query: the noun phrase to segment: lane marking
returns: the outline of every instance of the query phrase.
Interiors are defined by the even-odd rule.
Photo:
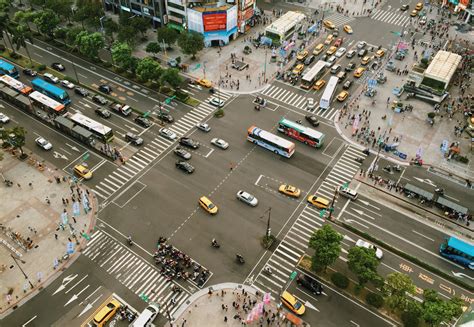
[[[413,233],[418,234],[418,235],[423,237],[433,242],[435,242],[435,240],[424,235],[414,230],[412,230]]]

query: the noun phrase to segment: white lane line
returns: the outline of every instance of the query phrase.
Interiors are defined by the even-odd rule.
[[[428,237],[414,230],[412,230],[413,233],[418,234],[418,235],[423,237],[433,242],[435,242],[435,240]]]

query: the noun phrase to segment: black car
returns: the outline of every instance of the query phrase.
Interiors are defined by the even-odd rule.
[[[95,109],[95,113],[99,116],[103,118],[109,118],[111,117],[111,113],[106,109],[99,107]]]
[[[191,159],[192,156],[191,153],[190,153],[181,147],[176,147],[173,151],[175,154],[183,159],[187,160]]]
[[[321,283],[310,277],[309,276],[300,274],[297,279],[297,284],[305,288],[315,295],[321,295],[323,291],[323,287],[322,287]]]
[[[353,82],[352,80],[347,80],[343,85],[343,89],[346,90],[347,90],[352,86]]]
[[[308,56],[304,61],[304,64],[307,66],[311,64],[315,59],[316,57],[313,55]]]
[[[405,11],[409,9],[409,5],[405,4],[406,5],[402,5],[400,9],[401,11]]]
[[[89,91],[87,89],[80,87],[76,87],[74,90],[75,94],[77,94],[83,97],[87,97],[89,95]]]
[[[317,116],[313,115],[306,115],[305,118],[313,127],[315,127],[319,126],[319,122],[320,123],[318,119],[317,120]]]
[[[30,76],[32,77],[37,76],[37,72],[31,69],[24,69],[23,72],[25,75]]]
[[[98,104],[102,105],[106,105],[108,102],[108,100],[103,97],[99,95],[94,95],[92,98],[93,101]]]
[[[110,86],[105,84],[103,84],[99,85],[99,88],[98,88],[100,92],[102,92],[106,94],[110,94],[112,91],[111,87]]]
[[[176,165],[176,167],[188,173],[189,174],[193,173],[195,169],[192,165],[187,162],[183,161],[177,161],[175,165]]]
[[[174,121],[174,120],[173,116],[168,113],[164,112],[159,112],[157,116],[158,118],[167,123],[173,123]]]
[[[134,120],[137,124],[145,128],[147,128],[151,126],[152,125],[151,121],[144,117],[139,117],[141,116],[137,117]]]
[[[139,145],[143,144],[143,139],[141,138],[137,135],[130,132],[127,132],[125,135],[125,139],[127,142],[131,142],[133,144],[138,146]]]
[[[181,137],[179,141],[180,144],[184,146],[191,147],[189,148],[195,149],[199,148],[200,144],[196,141],[190,138],[186,137]]]
[[[355,63],[351,62],[345,67],[345,71],[349,72],[355,69],[356,65]]]
[[[53,63],[52,62],[51,67],[54,69],[58,71],[64,71],[65,69],[65,67],[60,63],[55,62],[57,63]]]

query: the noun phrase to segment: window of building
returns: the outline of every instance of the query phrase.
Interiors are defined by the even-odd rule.
[[[185,9],[184,6],[179,5],[171,2],[168,2],[167,5],[172,8],[178,9],[182,11],[186,10]]]
[[[186,18],[185,17],[185,16],[179,13],[173,11],[169,11],[169,15],[175,17],[182,19]]]
[[[141,6],[138,4],[132,3],[131,5],[131,9],[134,10],[139,11],[137,12],[141,12]]]

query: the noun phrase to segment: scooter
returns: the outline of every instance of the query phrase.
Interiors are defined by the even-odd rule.
[[[216,248],[220,248],[220,244],[215,240],[217,239],[212,239],[211,244],[212,247]]]
[[[133,242],[131,237],[130,235],[127,239],[127,241],[130,247],[131,246],[133,245]]]
[[[271,267],[267,266],[265,266],[263,270],[263,272],[269,275],[273,275],[273,271],[272,271]]]
[[[418,166],[422,166],[423,165],[423,161],[420,159],[412,159],[410,162],[410,164]]]
[[[363,153],[368,156],[370,153],[370,149],[368,148],[364,150],[363,149]]]
[[[245,261],[243,257],[244,256],[239,255],[241,254],[236,254],[236,258],[238,262],[238,263],[243,264],[245,263]]]
[[[442,188],[437,188],[433,191],[439,195],[444,195],[444,189]]]
[[[357,157],[356,156],[355,161],[362,164],[364,160],[364,158]]]
[[[260,111],[261,109],[260,105],[255,105],[254,108],[255,110]]]
[[[384,171],[390,174],[393,174],[392,168],[389,164],[389,166],[385,166],[383,169]]]

